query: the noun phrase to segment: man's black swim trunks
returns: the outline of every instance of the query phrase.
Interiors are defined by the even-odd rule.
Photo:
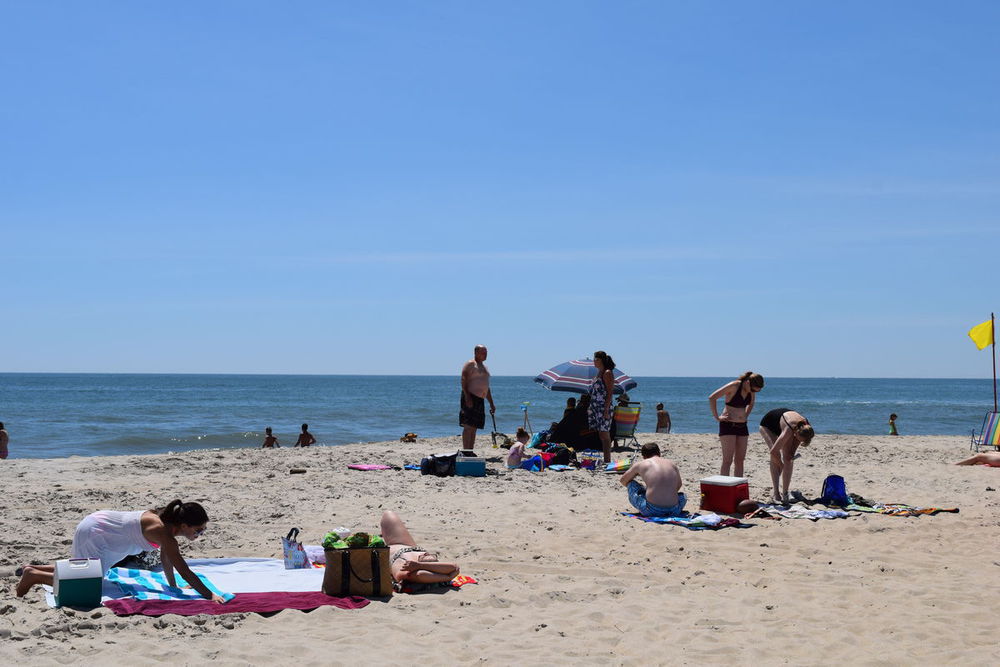
[[[471,406],[466,404],[464,391],[460,399],[459,425],[463,427],[474,427],[477,429],[483,429],[485,425],[485,399],[471,394],[467,395],[472,404]]]

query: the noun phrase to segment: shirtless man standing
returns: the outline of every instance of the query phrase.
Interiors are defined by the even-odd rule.
[[[8,433],[5,429],[3,422],[0,422],[0,459],[6,459],[8,456],[8,449],[9,437]]]
[[[495,406],[489,385],[490,374],[484,363],[487,357],[487,348],[483,345],[477,345],[474,349],[474,358],[464,364],[461,374],[461,382],[462,392],[460,404],[459,424],[463,427],[463,449],[468,450],[474,449],[476,434],[477,430],[485,428],[485,400],[489,401],[491,415],[495,414]]]
[[[686,502],[685,494],[681,493],[682,480],[676,464],[672,461],[661,457],[657,443],[645,443],[641,448],[643,460],[632,465],[628,471],[624,473],[620,479],[621,484],[627,487],[630,501],[641,515],[649,517],[661,517],[678,516],[683,512]],[[634,479],[638,476],[642,478],[644,486]]]
[[[671,420],[669,412],[665,410],[663,403],[658,403],[656,407],[657,415],[656,433],[669,434],[671,430]]]

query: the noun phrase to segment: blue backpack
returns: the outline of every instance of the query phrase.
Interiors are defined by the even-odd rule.
[[[848,494],[845,481],[842,476],[831,474],[826,477],[823,484],[821,497],[817,500],[823,504],[844,507],[848,505],[852,502]]]

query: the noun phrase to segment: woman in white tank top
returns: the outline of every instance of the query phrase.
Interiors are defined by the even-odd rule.
[[[199,503],[174,500],[164,508],[156,511],[123,511],[103,510],[90,514],[79,523],[73,536],[72,558],[99,558],[104,573],[127,556],[159,548],[165,576],[172,587],[176,585],[175,570],[205,598],[222,603],[224,599],[212,593],[190,569],[180,553],[177,537],[183,536],[190,540],[196,539],[207,529],[208,515]],[[16,593],[18,597],[24,596],[35,584],[53,584],[54,565],[24,565]]]

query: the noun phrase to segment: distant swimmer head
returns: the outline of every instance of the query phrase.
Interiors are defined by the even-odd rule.
[[[272,436],[272,428],[270,427],[266,427],[265,430],[266,435],[270,436],[271,434]]]

